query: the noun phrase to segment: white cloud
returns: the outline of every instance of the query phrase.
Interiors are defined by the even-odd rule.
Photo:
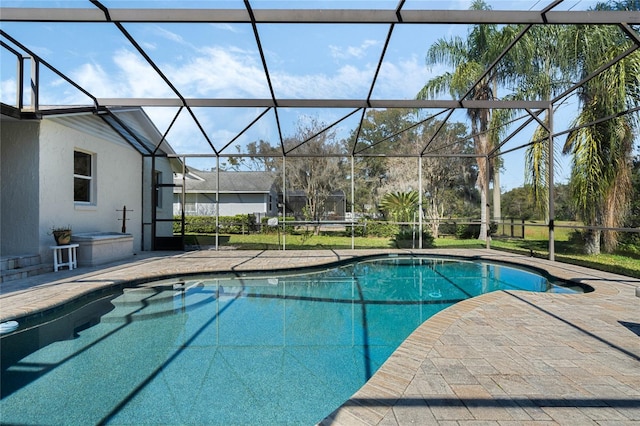
[[[116,82],[111,80],[110,76],[100,65],[96,64],[87,63],[82,65],[75,71],[71,73],[71,77],[79,86],[84,88],[97,97],[102,97],[113,96],[113,93],[108,91]]]
[[[429,68],[424,64],[424,60],[414,55],[414,56],[395,63],[391,62],[384,62],[380,72],[374,93],[374,97],[380,98],[401,99],[413,99],[419,91],[429,79],[441,74],[445,71],[444,67],[437,66]]]
[[[176,33],[167,30],[159,26],[154,26],[153,31],[157,36],[179,44],[186,45],[191,45],[185,41],[183,37]]]
[[[116,67],[114,71],[108,71],[99,64],[84,64],[70,75],[78,84],[97,97],[170,97],[174,94],[162,79],[143,59],[133,52],[125,50],[119,50],[112,59]]]
[[[400,99],[414,98],[417,93],[426,81],[426,68],[419,63],[414,57],[394,64],[387,62],[383,63],[378,79],[375,92],[376,97],[384,97]]]
[[[140,44],[145,51],[153,51],[157,50],[157,46],[155,43],[145,42],[141,42]]]
[[[255,52],[228,46],[212,46],[198,50],[185,62],[176,61],[174,56],[168,63],[157,62],[159,66],[184,97],[237,98],[271,98],[261,62]],[[71,75],[79,84],[97,97],[174,97],[173,92],[141,56],[131,50],[119,50],[112,58],[113,69],[106,70],[109,65],[86,63]],[[342,99],[367,97],[374,71],[373,64],[356,65],[351,64],[337,68],[329,68],[326,72],[311,74],[294,74],[288,69],[273,71],[271,77],[276,95],[283,98],[333,98]],[[374,94],[377,98],[413,98],[430,75],[418,56],[393,63],[385,61],[380,73]],[[189,116],[184,110],[168,137],[170,143],[179,153],[203,153],[212,151]],[[243,124],[221,119],[221,115],[203,111],[197,116],[216,146],[229,140],[250,122],[250,118]],[[158,127],[163,133],[178,109],[147,108],[150,117],[159,123]],[[435,74],[441,70],[431,70]],[[358,54],[355,49],[351,54]]]
[[[331,56],[335,59],[362,58],[367,54],[367,50],[372,47],[378,46],[379,42],[375,40],[366,40],[358,46],[348,46],[344,47],[333,45],[329,46]]]
[[[125,96],[138,97],[154,97],[173,96],[173,92],[151,66],[139,56],[129,51],[123,50],[118,52],[114,58],[114,62],[122,72],[128,94]]]
[[[5,80],[0,81],[0,101],[6,104],[11,105],[15,105],[16,101],[17,91],[17,81],[13,78]]]
[[[362,97],[366,96],[373,73],[370,69],[359,69],[355,66],[349,65],[338,69],[335,74],[331,75],[324,74],[296,75],[282,72],[274,74],[272,81],[274,82],[274,90],[279,97],[290,98],[337,98],[342,99],[350,97]]]
[[[213,24],[209,24],[215,28],[222,30],[227,31],[234,33],[239,33],[241,32],[238,27],[239,26],[234,26],[230,24],[224,23],[217,23]]]
[[[187,62],[176,61],[157,64],[185,97],[247,98],[269,98],[270,94],[262,64],[255,52],[233,47],[213,46],[198,50]],[[119,50],[112,59],[115,69],[107,71],[101,64],[86,63],[71,75],[79,84],[97,97],[173,97],[174,93],[145,60],[136,53],[128,50]],[[294,74],[286,70],[272,71],[271,80],[277,96],[287,98],[364,98],[368,92],[374,72],[373,66],[369,64],[360,66],[351,64],[322,73],[308,74]],[[379,75],[375,93],[379,97],[402,98],[412,98],[427,80],[429,73],[417,56],[395,63],[385,62]],[[374,41],[364,42],[363,46],[373,46]],[[440,70],[431,70],[434,76]]]
[[[256,97],[261,98],[270,96],[262,66],[251,53],[240,49],[216,47],[201,49],[202,56],[198,56],[183,64],[173,64],[165,65],[169,77],[180,87],[185,91],[185,96],[236,97]]]

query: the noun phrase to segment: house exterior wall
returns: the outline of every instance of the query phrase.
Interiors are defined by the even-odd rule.
[[[40,162],[39,191],[40,217],[39,221],[40,253],[43,261],[52,260],[52,255],[49,246],[54,242],[49,234],[52,227],[56,226],[71,225],[74,233],[95,232],[120,232],[122,227],[122,208],[126,205],[128,211],[127,216],[126,231],[134,236],[134,252],[141,250],[142,222],[142,156],[132,148],[124,145],[119,145],[47,120],[41,121],[40,142]],[[74,150],[81,150],[95,155],[95,202],[89,205],[74,203]]]
[[[0,204],[1,208],[0,215],[0,237],[1,243],[0,252],[3,256],[16,255],[34,254],[39,252],[39,173],[39,158],[38,154],[40,126],[39,122],[15,121],[3,121],[0,127],[0,157],[1,161],[0,174],[1,195]]]
[[[268,194],[220,194],[220,216],[231,216],[239,214],[251,214],[255,213],[261,216],[266,215],[267,211]]]
[[[261,193],[220,193],[220,216],[232,216],[240,214],[256,214],[262,217],[267,216],[273,216],[277,215],[277,194],[273,190],[271,194]],[[216,193],[186,193],[185,210],[185,215],[205,215],[214,216],[216,213]],[[174,214],[180,214],[180,198],[178,194],[174,194]]]

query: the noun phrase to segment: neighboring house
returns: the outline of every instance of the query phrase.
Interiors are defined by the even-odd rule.
[[[82,107],[68,107],[63,110],[42,109],[36,114],[2,104],[0,142],[1,178],[1,252],[3,259],[12,256],[40,256],[41,263],[51,265],[53,255],[49,246],[54,245],[51,228],[70,225],[74,234],[93,232],[122,232],[122,207],[127,209],[126,233],[133,235],[133,252],[152,249],[154,228],[157,236],[172,236],[172,222],[158,222],[157,226],[153,225],[154,219],[172,219],[171,192],[173,170],[167,155],[174,153],[166,141],[161,144],[153,161],[151,155],[162,136],[141,108],[113,109],[96,114],[94,108]],[[161,187],[154,196],[154,178],[169,185]],[[157,206],[152,205],[157,197]]]
[[[174,174],[174,215],[181,215],[181,202],[183,187],[185,196],[184,211],[186,216],[216,216],[216,199],[218,193],[220,197],[219,216],[232,216],[242,214],[255,214],[257,219],[264,217],[273,217],[278,215],[278,196],[276,184],[276,175],[269,172],[241,171],[201,171],[192,169],[183,175],[179,173]]]
[[[214,171],[203,171],[191,169],[184,176],[180,173],[174,173],[174,215],[180,215],[182,194],[184,185],[184,212],[186,216],[216,216],[216,194],[220,193],[220,207],[219,216],[232,216],[240,214],[254,214],[258,220],[263,217],[275,217],[282,213],[278,207],[282,203],[282,193],[278,192],[276,183],[278,178],[277,174],[271,172],[237,171],[220,171],[219,175]],[[342,189],[331,193],[324,201],[318,218],[313,220],[345,220],[346,198]],[[303,210],[306,204],[306,195],[301,191],[291,191],[286,194],[287,201],[286,206],[287,215],[293,216],[300,220],[305,220]],[[218,179],[220,183],[220,190],[216,191]]]

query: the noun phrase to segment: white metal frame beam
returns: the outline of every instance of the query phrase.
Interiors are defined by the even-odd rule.
[[[3,7],[0,21],[51,22],[88,22],[153,23],[230,23],[285,24],[289,23],[302,24],[333,23],[356,24],[586,24],[618,24],[622,22],[632,24],[640,24],[640,12],[634,11],[551,11],[542,13],[538,11],[462,10],[407,10],[397,11],[393,9],[386,10],[358,9],[252,9],[254,17],[245,9],[159,9],[109,8],[108,18],[100,9],[82,8],[19,8]]]
[[[276,107],[285,108],[415,108],[452,109],[482,108],[503,109],[523,109],[527,108],[536,109],[544,108],[548,103],[543,101],[474,100],[414,100],[410,99],[398,100],[382,99],[378,100],[354,99],[286,99],[278,98],[277,103],[272,99],[224,98],[187,98],[183,99],[173,98],[96,98],[99,106],[112,107],[118,106],[175,107],[183,106],[196,107],[251,107],[272,108]]]

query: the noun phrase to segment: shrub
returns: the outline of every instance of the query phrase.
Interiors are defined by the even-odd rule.
[[[623,252],[632,253],[640,256],[640,233],[633,233],[627,232],[629,233],[620,233],[620,237],[619,241],[620,241],[618,249]]]
[[[480,234],[481,225],[478,223],[474,223],[472,224],[461,224],[456,226],[455,236],[459,239],[477,239]],[[496,233],[498,227],[497,223],[491,222],[489,228],[489,232],[491,235]]]
[[[354,235],[358,237],[373,237],[390,238],[395,236],[399,231],[399,225],[387,222],[359,220],[358,225],[355,226]],[[348,225],[345,234],[347,236],[351,236],[351,230]]]
[[[219,216],[218,221],[218,225],[219,233],[232,234],[250,233],[257,231],[257,225],[255,219],[255,215],[251,214],[241,214],[233,216]],[[216,233],[216,220],[215,216],[185,216],[185,233],[206,234],[212,234]],[[174,233],[180,233],[180,216],[174,216],[173,229]]]
[[[413,244],[414,232],[412,228],[408,226],[403,226],[394,237],[394,240],[398,248],[404,248],[411,247]],[[422,248],[435,247],[434,239],[430,231],[423,229],[422,236]],[[415,244],[417,249],[419,246],[419,240],[416,239]],[[417,238],[419,238],[419,232],[417,229],[415,232]]]
[[[456,226],[456,230],[455,232],[456,238],[461,239],[477,239],[479,235],[480,231],[480,225],[470,224],[461,224]]]
[[[569,234],[568,238],[568,242],[573,245],[579,246],[583,246],[585,241],[584,234],[584,232],[580,230],[575,230],[574,228]]]
[[[457,235],[457,229],[458,225],[455,223],[448,222],[446,223],[440,223],[439,226],[438,230],[439,234],[448,235]]]

